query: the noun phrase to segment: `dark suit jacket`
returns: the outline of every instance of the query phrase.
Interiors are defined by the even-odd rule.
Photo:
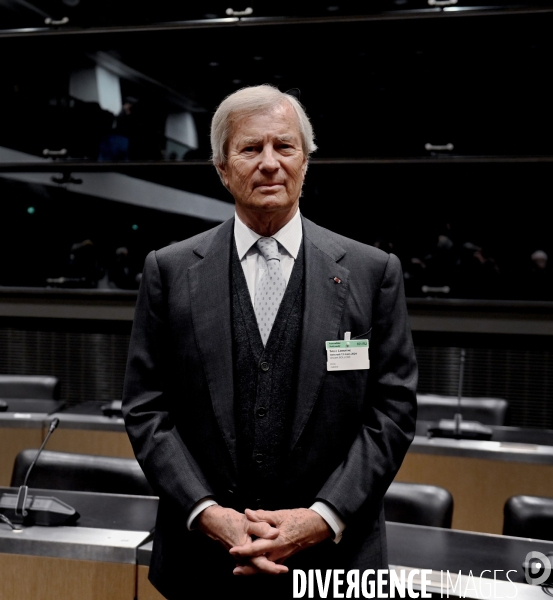
[[[297,398],[286,460],[286,481],[281,508],[308,507],[318,498],[333,506],[348,526],[339,545],[328,540],[314,548],[294,555],[289,565],[304,568],[387,568],[382,498],[399,468],[413,436],[416,413],[417,368],[407,317],[400,263],[395,256],[335,234],[303,218],[305,267],[304,282],[304,305]],[[160,499],[150,577],[163,594],[177,598],[182,581],[206,583],[217,573],[231,574],[233,563],[225,550],[199,532],[186,530],[186,519],[197,500],[211,495],[222,505],[244,510],[237,484],[236,432],[234,416],[230,280],[230,254],[233,232],[233,219],[207,232],[148,255],[139,293],[129,352],[123,406],[126,426],[138,460]],[[343,339],[347,330],[353,337],[370,338],[370,370],[327,372],[325,341]]]

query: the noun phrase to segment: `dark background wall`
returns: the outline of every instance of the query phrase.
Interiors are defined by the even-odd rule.
[[[90,175],[121,174],[142,182],[198,194],[230,204],[231,200],[209,162],[209,122],[222,97],[246,85],[270,83],[301,98],[313,122],[319,147],[309,168],[300,209],[308,218],[345,235],[396,253],[402,259],[408,295],[438,302],[454,300],[526,301],[525,315],[536,301],[553,302],[551,263],[539,271],[529,256],[537,250],[553,253],[548,215],[553,144],[552,94],[549,83],[553,52],[553,2],[506,1],[501,4],[463,0],[440,9],[427,0],[348,1],[331,3],[249,2],[254,12],[242,18],[227,14],[227,3],[126,2],[39,0],[31,2],[0,1],[0,52],[6,59],[0,65],[0,299],[8,287],[77,287],[136,288],[146,252],[212,227],[218,220],[163,210],[154,193],[144,207],[92,194],[74,193]],[[550,336],[527,333],[490,335],[471,327],[461,333],[417,330],[414,335],[421,372],[419,391],[457,395],[458,349],[467,348],[466,396],[502,396],[510,401],[509,424],[553,428]],[[51,373],[61,377],[63,398],[72,401],[120,398],[130,327],[126,320],[32,318],[0,307],[0,373]],[[83,101],[70,93],[75,72],[98,67],[117,73],[122,101],[132,98],[130,115],[112,114],[95,101]],[[197,142],[174,153],[165,128],[166,119],[177,110],[191,113]],[[93,275],[75,268],[72,248],[89,239],[93,248]],[[131,276],[125,283],[113,276],[116,248],[126,247]],[[125,153],[108,155],[102,149],[114,132],[126,139]],[[66,21],[63,25],[46,25],[45,19]],[[43,152],[66,150],[60,158]]]

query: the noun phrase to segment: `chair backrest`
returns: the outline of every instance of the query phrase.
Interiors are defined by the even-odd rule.
[[[43,399],[54,400],[59,397],[59,382],[57,378],[53,376],[8,375],[0,375],[0,398],[7,399],[31,399],[36,400]]]
[[[91,455],[51,451],[43,451],[32,471],[27,484],[31,487],[43,489],[55,489],[136,495],[154,495],[153,491],[146,479],[137,461],[132,459]],[[22,485],[27,471],[35,457],[37,450],[33,449],[27,449],[20,452],[16,457],[10,486],[16,487]]]
[[[516,495],[507,500],[504,507],[504,513],[503,534],[511,536],[533,538],[545,540],[553,540],[553,498],[524,495]]]
[[[476,421],[488,425],[504,425],[506,413],[509,404],[506,400],[497,398],[467,398],[463,397],[461,401],[461,406],[463,418],[470,421]],[[441,419],[452,419],[458,408],[458,399],[455,397],[425,394],[417,394],[418,413],[417,420],[426,421],[437,421]]]
[[[386,493],[384,499],[385,520],[411,524],[447,528],[451,528],[453,509],[453,498],[449,491],[442,487],[431,485],[411,483],[393,482]]]

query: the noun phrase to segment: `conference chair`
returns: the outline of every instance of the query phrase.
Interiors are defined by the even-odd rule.
[[[132,495],[154,495],[137,461],[132,459],[50,451],[44,450],[30,474],[27,486],[35,488],[110,493]],[[27,449],[19,452],[15,460],[11,483],[11,487],[17,487],[23,484],[27,471],[35,457],[37,450],[33,449]]]
[[[59,382],[57,378],[52,376],[18,375],[0,375],[0,398],[7,399],[57,400],[59,396]]]
[[[413,483],[392,482],[384,498],[384,507],[385,517],[387,521],[446,528],[451,528],[453,509],[453,498],[449,491],[439,486]]]
[[[508,403],[506,400],[497,398],[467,398],[463,397],[461,401],[461,412],[464,419],[468,421],[477,421],[486,425],[504,425]],[[417,419],[421,421],[438,421],[441,419],[453,419],[454,414],[458,411],[458,399],[454,397],[429,394],[417,394],[418,413]]]
[[[511,536],[541,539],[553,541],[553,498],[524,495],[517,495],[509,498],[506,502],[504,508],[504,515],[503,534]]]

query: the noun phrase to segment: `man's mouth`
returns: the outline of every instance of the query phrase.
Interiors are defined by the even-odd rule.
[[[274,188],[281,187],[284,185],[281,183],[260,183],[255,185],[255,188],[265,188],[269,189]]]

